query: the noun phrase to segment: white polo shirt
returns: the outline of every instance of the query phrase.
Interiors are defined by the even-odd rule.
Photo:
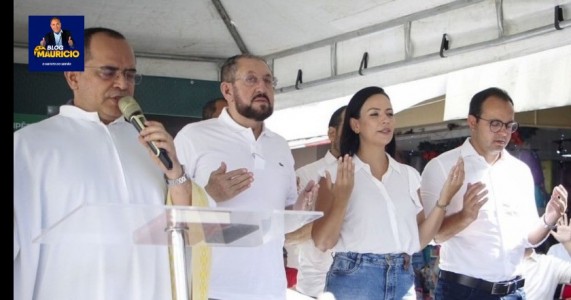
[[[486,184],[488,202],[480,210],[477,219],[462,231],[442,244],[440,251],[440,269],[470,276],[494,282],[513,279],[517,274],[517,267],[522,261],[525,248],[534,246],[528,243],[528,233],[539,222],[534,196],[534,184],[531,172],[527,165],[504,150],[501,153],[501,157],[493,165],[489,165],[476,151],[470,143],[468,138],[461,146],[446,152],[431,160],[426,166],[422,174],[421,194],[426,212],[430,212],[438,200],[442,188],[450,170],[460,157],[464,159],[465,179],[464,184],[450,202],[446,216],[459,212],[463,205],[463,197],[468,183],[475,183],[481,181]]]
[[[565,248],[563,244],[559,243],[553,245],[551,245],[548,250],[547,255],[549,255],[557,257],[563,260],[570,261],[571,263],[571,257],[568,252]]]
[[[534,253],[525,259],[520,266],[520,270],[525,279],[524,290],[526,294],[526,299],[535,300],[533,299],[541,300],[543,299],[548,300],[553,298],[557,285],[571,282],[571,263],[553,256],[541,254]]]
[[[316,161],[299,168],[295,172],[297,177],[299,177],[300,182],[299,187],[304,188],[310,180],[314,180],[317,184],[321,178],[321,174],[323,174],[326,169],[332,166],[336,166],[338,160],[328,150],[324,157]]]
[[[296,289],[302,293],[316,298],[324,290],[326,274],[333,260],[331,251],[323,252],[316,247],[312,239],[308,239],[298,245],[298,268]],[[328,151],[324,157],[312,163],[306,165],[296,170],[296,174],[300,180],[300,187],[304,188],[310,180],[314,180],[317,184],[326,169],[337,165],[337,159]]]
[[[354,185],[340,233],[340,238],[332,250],[336,252],[349,252],[386,254],[391,253],[406,253],[410,255],[420,250],[420,244],[416,215],[423,210],[418,195],[420,180],[420,174],[412,167],[399,163],[388,155],[389,166],[381,181],[372,176],[369,165],[361,161],[358,156],[354,154],[353,159],[355,167]],[[336,178],[336,166],[329,168],[333,183]]]
[[[219,168],[221,162],[226,162],[228,172],[240,168],[245,168],[254,173],[254,180],[251,187],[229,200],[211,205],[223,207],[265,211],[282,210],[287,206],[293,204],[297,198],[297,192],[293,157],[287,143],[284,138],[264,127],[262,132],[256,141],[251,129],[241,126],[232,119],[225,108],[219,117],[187,125],[176,135],[175,142],[178,157],[181,163],[185,165],[187,172],[197,184],[204,187],[207,183],[211,172]],[[284,236],[257,247],[214,247],[212,253],[212,268],[209,297],[223,299],[285,299],[286,281],[283,260],[282,247],[284,243]]]

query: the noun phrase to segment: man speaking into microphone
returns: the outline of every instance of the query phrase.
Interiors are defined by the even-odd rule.
[[[121,98],[118,103],[120,110],[125,118],[127,120],[132,123],[135,127],[140,133],[146,126],[146,119],[142,112],[142,110],[136,101],[132,96],[126,96]],[[155,156],[157,156],[159,159],[168,170],[172,170],[172,162],[168,156],[166,150],[158,147],[157,146],[154,141],[147,141],[147,144]]]
[[[32,240],[84,203],[164,204],[168,188],[174,203],[187,203],[191,200],[192,184],[186,177],[175,152],[173,140],[161,123],[145,120],[140,132],[124,118],[118,106],[119,99],[132,95],[142,77],[137,73],[133,49],[121,33],[107,28],[87,28],[85,32],[85,71],[65,71],[65,78],[73,93],[73,103],[61,106],[59,114],[16,131],[14,137],[14,299],[80,299],[84,300],[115,299],[172,299],[168,254],[167,247],[137,247],[131,244],[111,245],[74,243],[70,244],[40,244]],[[150,151],[149,144],[159,149],[173,165],[168,169],[161,157]],[[109,218],[96,221],[112,224],[121,220]]]

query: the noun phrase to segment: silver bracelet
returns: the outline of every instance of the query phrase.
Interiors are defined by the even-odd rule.
[[[183,173],[181,177],[174,179],[169,179],[166,175],[165,173],[164,177],[166,182],[168,186],[174,186],[183,184],[189,180],[188,175],[187,177],[186,172],[183,164],[181,167]]]
[[[445,213],[447,210],[448,203],[447,205],[441,205],[437,200],[435,207],[439,208],[443,210]]]

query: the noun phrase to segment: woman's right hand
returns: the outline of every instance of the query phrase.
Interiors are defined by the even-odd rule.
[[[347,155],[338,158],[337,173],[337,177],[334,184],[332,184],[332,193],[336,198],[341,199],[349,199],[354,185],[354,164],[351,156]]]
[[[462,157],[459,157],[457,162],[450,170],[441,192],[442,200],[446,201],[446,203],[440,203],[443,205],[448,205],[453,197],[459,190],[463,184],[465,179],[464,164]]]

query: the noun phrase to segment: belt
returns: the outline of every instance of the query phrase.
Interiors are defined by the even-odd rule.
[[[342,257],[350,260],[362,262],[368,262],[374,264],[378,264],[395,265],[395,260],[402,258],[402,267],[406,270],[410,267],[411,263],[411,256],[405,253],[394,253],[382,254],[368,253],[346,252],[336,252],[333,254],[333,258]]]
[[[476,278],[464,275],[442,270],[440,270],[439,274],[439,278],[448,281],[457,283],[468,287],[485,291],[493,295],[507,295],[512,293],[518,289],[524,286],[525,279],[520,276],[508,281],[500,282],[491,282]]]

